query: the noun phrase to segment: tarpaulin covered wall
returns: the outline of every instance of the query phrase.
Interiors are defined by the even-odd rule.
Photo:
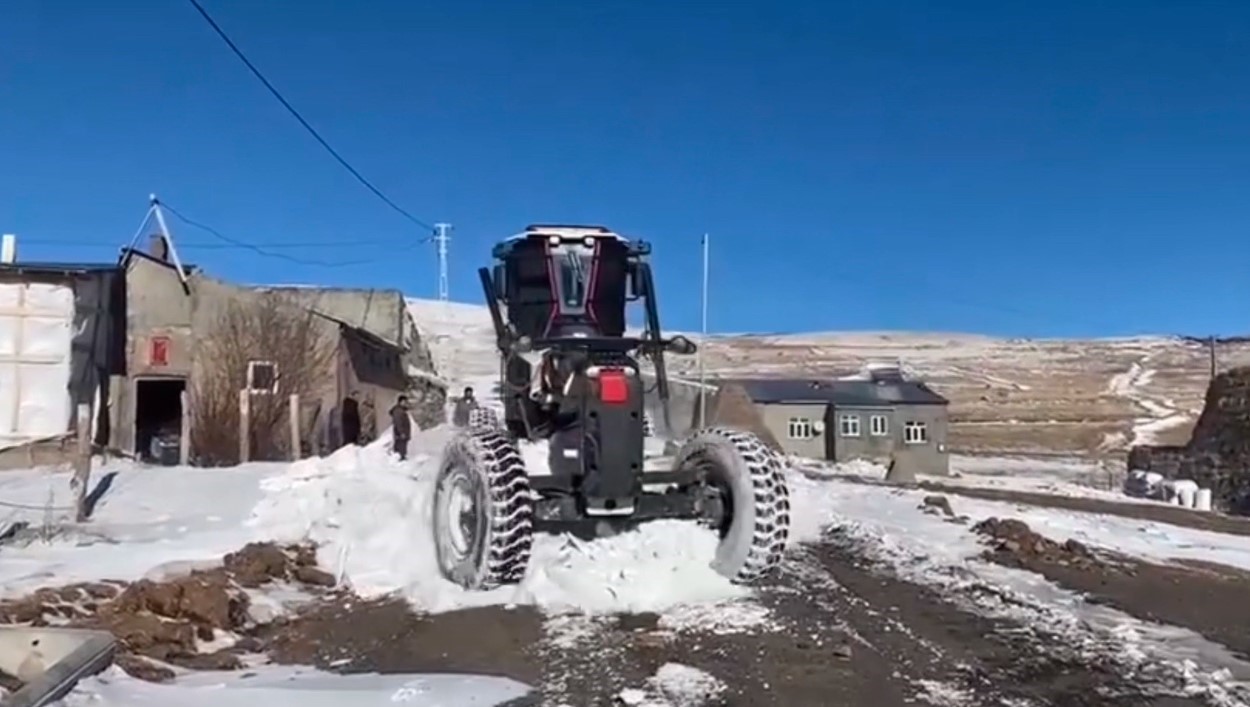
[[[0,450],[73,432],[76,403],[94,404],[97,416],[96,440],[107,439],[107,414],[103,414],[108,398],[108,376],[124,373],[125,331],[125,286],[122,272],[116,266],[77,266],[19,264],[0,267]]]

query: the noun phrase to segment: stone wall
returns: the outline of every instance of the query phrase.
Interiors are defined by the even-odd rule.
[[[1169,479],[1191,479],[1201,486],[1212,488],[1213,502],[1222,510],[1243,515],[1250,515],[1250,366],[1232,369],[1216,376],[1209,385],[1203,410],[1188,444],[1184,446],[1136,446],[1129,451],[1128,468],[1156,472]]]

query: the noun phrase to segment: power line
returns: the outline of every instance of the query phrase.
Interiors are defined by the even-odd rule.
[[[330,248],[394,247],[398,245],[396,241],[310,241],[306,242],[262,243],[253,245],[268,250],[276,250]],[[64,246],[114,248],[114,244],[98,241],[51,239],[23,239],[23,243],[44,246]],[[210,250],[237,249],[242,246],[225,243],[180,242],[177,246],[181,249],[199,249]]]
[[[376,187],[335,150],[287,100],[248,58],[211,16],[198,0],[189,0],[202,17],[251,72],[283,106],[328,153],[357,180],[388,206],[415,224],[430,232],[435,230],[434,226],[418,218],[397,204]]]
[[[259,255],[285,260],[296,264],[325,267],[339,267],[377,262],[378,259],[371,259],[351,261],[329,261],[302,259],[279,253],[270,252],[259,246],[224,235],[212,227],[189,218],[176,209],[165,202],[161,201],[159,205],[182,222],[187,225],[207,233],[232,246],[251,251]]]

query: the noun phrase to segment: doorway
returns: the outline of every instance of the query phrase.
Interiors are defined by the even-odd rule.
[[[178,463],[182,422],[182,394],[186,388],[186,380],[181,378],[163,378],[159,379],[140,379],[136,381],[135,394],[135,452],[137,457],[144,460],[167,465]]]

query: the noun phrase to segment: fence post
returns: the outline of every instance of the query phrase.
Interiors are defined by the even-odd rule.
[[[191,419],[190,396],[188,390],[183,390],[180,395],[181,401],[181,424],[179,458],[179,464],[184,466],[189,465],[191,426]]]
[[[250,398],[248,389],[242,389],[239,393],[239,464],[249,462],[250,452]]]
[[[301,452],[300,417],[299,394],[291,394],[289,397],[289,416],[290,442],[291,448],[290,453],[290,457],[292,461],[300,460]]]
[[[86,403],[79,403],[76,410],[76,452],[74,460],[74,484],[76,492],[76,521],[80,523],[84,522],[88,519],[87,496],[90,479],[91,461],[91,405]]]

